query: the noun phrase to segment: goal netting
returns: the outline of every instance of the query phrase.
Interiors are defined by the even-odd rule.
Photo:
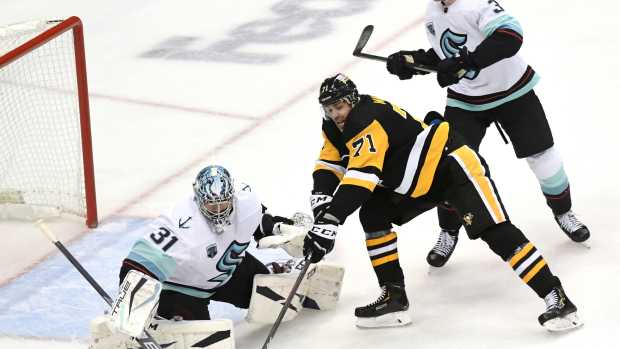
[[[97,225],[97,220],[85,62],[81,21],[76,16],[63,21],[34,21],[0,27],[0,218],[34,219],[49,215],[67,213],[84,217],[91,228]]]

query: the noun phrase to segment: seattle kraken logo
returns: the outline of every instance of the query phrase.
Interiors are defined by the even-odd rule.
[[[228,280],[232,275],[236,269],[243,259],[240,255],[249,246],[249,242],[244,243],[240,243],[236,241],[233,241],[226,250],[218,262],[216,267],[218,271],[223,272],[215,277],[209,280],[209,282],[219,282],[220,285]]]
[[[448,58],[457,56],[459,52],[465,45],[467,41],[467,34],[459,34],[452,32],[448,27],[443,33],[441,37],[440,42],[441,49],[445,56]],[[476,78],[480,71],[470,70],[463,77],[472,80]]]

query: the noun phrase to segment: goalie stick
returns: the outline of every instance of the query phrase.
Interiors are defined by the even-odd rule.
[[[283,305],[281,310],[266,339],[261,349],[267,349],[278,328],[296,293],[311,263],[310,262],[311,255],[306,256],[304,265],[297,278],[290,292]]]
[[[353,51],[353,55],[357,57],[364,58],[377,61],[387,62],[388,58],[386,57],[370,54],[362,52],[364,48],[369,40],[372,33],[374,29],[374,25],[367,25],[363,30]],[[408,59],[405,63],[406,65],[415,70],[431,73],[436,73],[438,70],[434,67],[417,63],[414,61],[408,61]],[[461,70],[456,75],[461,78],[466,72],[465,70]]]
[[[83,267],[57,238],[49,228],[44,224],[43,220],[38,220],[36,223],[37,226],[60,251],[78,271],[90,284],[111,308],[113,305],[113,300],[107,293],[87,271]],[[163,349],[152,336],[145,330],[144,333],[146,338],[134,338],[140,345],[144,349]]]

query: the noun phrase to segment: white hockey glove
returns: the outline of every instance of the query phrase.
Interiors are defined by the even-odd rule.
[[[150,322],[154,312],[157,307],[162,286],[159,281],[149,276],[135,270],[130,270],[125,277],[119,289],[119,293],[118,297],[114,303],[110,314],[112,326],[116,331],[133,337],[137,337],[141,335],[145,328]]]

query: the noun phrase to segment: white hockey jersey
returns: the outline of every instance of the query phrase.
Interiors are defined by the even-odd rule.
[[[456,56],[464,45],[471,52],[475,50],[481,42],[499,28],[506,28],[523,35],[521,25],[495,0],[458,0],[448,7],[448,11],[444,12],[441,2],[430,0],[427,8],[425,20],[427,37],[437,55],[442,59]],[[538,81],[540,76],[517,54],[478,71],[470,71],[456,84],[449,87],[447,105],[473,111],[479,111],[491,109],[521,96],[530,91]]]
[[[207,219],[202,215],[191,195],[151,222],[147,233],[134,244],[128,258],[140,264],[164,283],[164,289],[171,289],[194,297],[207,298],[211,296],[216,288],[228,282],[245,255],[245,251],[253,239],[253,233],[260,223],[262,215],[262,206],[254,193],[250,191],[247,185],[243,190],[237,191],[234,198],[230,223],[221,234],[215,233]]]

